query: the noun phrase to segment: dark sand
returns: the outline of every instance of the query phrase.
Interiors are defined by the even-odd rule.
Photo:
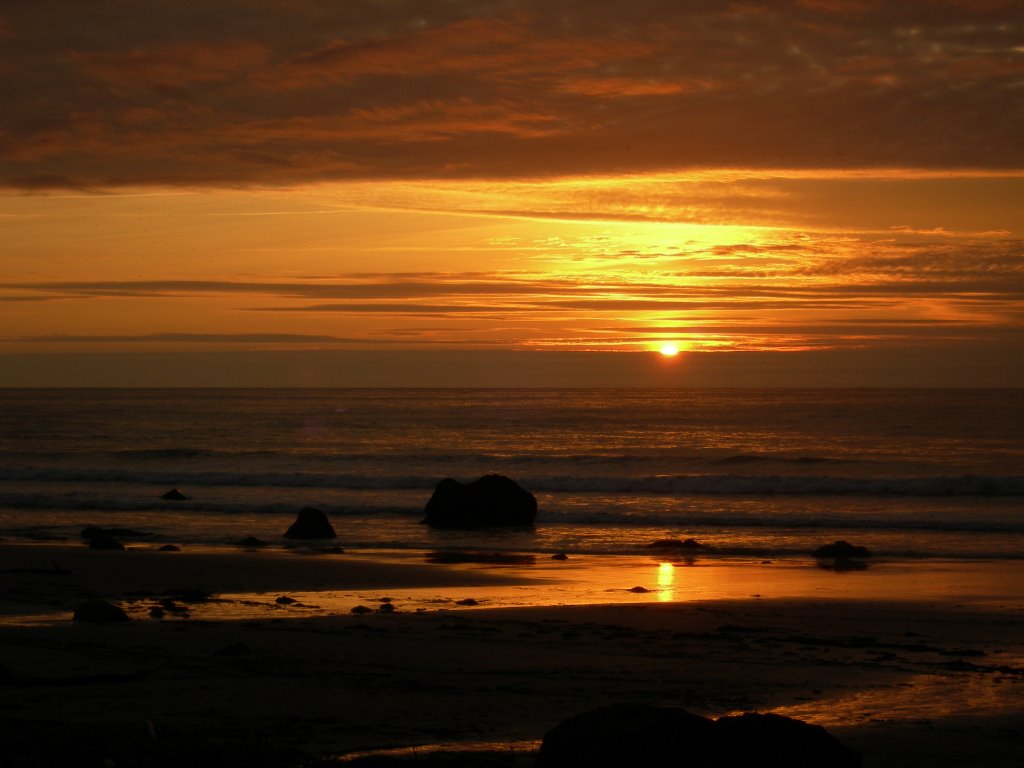
[[[0,544],[0,764],[7,766],[303,765],[359,750],[420,745],[488,743],[506,751],[503,764],[529,765],[531,744],[563,718],[603,704],[626,702],[679,706],[710,717],[744,710],[777,711],[822,724],[847,744],[865,753],[865,766],[1019,766],[1024,764],[1024,611],[1017,563],[879,565],[860,575],[750,564],[681,569],[666,587],[669,570],[649,560],[580,563],[560,572],[551,563],[442,565],[353,555],[312,555],[259,551],[161,553],[145,547],[126,552],[94,552],[81,547]],[[105,596],[126,608],[134,620],[116,626],[72,623],[73,606],[89,596]],[[148,612],[168,591],[187,612],[151,619]],[[385,596],[392,597],[395,613],[377,613]],[[348,612],[357,603],[375,610],[363,616]],[[213,592],[213,601],[195,602],[197,591]],[[472,593],[481,607],[455,604]],[[633,585],[651,587],[651,593],[628,593]],[[279,596],[292,596],[299,604],[277,604]],[[71,573],[49,573],[52,562]]]

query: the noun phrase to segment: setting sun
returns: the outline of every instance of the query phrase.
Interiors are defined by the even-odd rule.
[[[666,343],[660,347],[659,351],[662,356],[669,357],[674,357],[678,355],[679,349],[677,345],[673,343]]]

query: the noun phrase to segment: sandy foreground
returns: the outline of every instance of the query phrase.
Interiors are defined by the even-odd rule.
[[[0,544],[0,763],[11,766],[266,765],[342,764],[357,751],[412,746],[404,760],[423,765],[431,745],[490,745],[460,758],[463,764],[528,765],[542,735],[565,717],[608,703],[629,702],[682,707],[707,717],[743,711],[775,711],[824,725],[843,742],[865,754],[865,766],[1019,766],[1024,764],[1024,568],[1021,563],[879,563],[860,573],[835,573],[808,564],[663,562],[650,558],[589,558],[462,562],[426,553],[325,554],[260,550],[159,552],[142,544],[126,552],[91,551],[81,546]],[[72,623],[75,605],[98,596],[124,607],[133,620],[117,624]]]

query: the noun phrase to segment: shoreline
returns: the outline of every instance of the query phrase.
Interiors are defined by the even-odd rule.
[[[338,552],[307,546],[289,548],[197,547],[167,553],[147,544],[131,543],[126,551],[91,550],[82,544],[18,543],[0,541],[0,572],[8,583],[0,596],[0,622],[27,608],[29,614],[55,614],[73,609],[73,600],[91,597],[130,602],[185,589],[220,597],[220,604],[251,602],[269,594],[317,597],[317,616],[348,612],[362,598],[375,601],[388,596],[398,610],[435,610],[472,597],[475,607],[520,608],[553,606],[695,602],[713,600],[782,599],[825,599],[999,606],[1024,610],[1024,560],[923,560],[866,562],[862,568],[837,570],[814,560],[746,560],[658,555],[573,555],[564,560],[504,552],[450,553],[434,550],[351,550]],[[33,601],[32,585],[46,579],[52,591],[46,605]],[[228,618],[207,610],[207,618]],[[237,604],[230,618],[241,616]],[[262,617],[255,604],[252,618]]]
[[[1017,586],[1024,562],[879,564],[864,571],[834,573],[811,566],[747,563],[672,566],[672,600],[664,600],[666,568],[647,557],[596,563],[596,557],[506,565],[425,563],[423,555],[297,554],[287,551],[163,552],[147,549],[103,553],[80,546],[23,545],[0,543],[3,585],[0,595],[0,736],[30,765],[164,765],[216,754],[220,765],[301,765],[361,750],[443,744],[532,744],[562,719],[600,705],[621,702],[679,706],[709,717],[743,711],[774,711],[822,724],[849,746],[864,752],[866,768],[919,765],[926,754],[933,765],[1008,766],[1023,759],[1024,677],[1024,597]],[[72,605],[92,594],[122,602],[134,620],[117,625],[72,623]],[[212,600],[176,599],[189,613],[153,619],[146,613],[166,589],[213,588]],[[351,598],[374,610],[361,616],[348,612]],[[477,606],[457,606],[460,595],[476,595]],[[71,574],[48,574],[52,558]],[[647,582],[652,592],[629,592]],[[284,594],[298,603],[278,604]]]

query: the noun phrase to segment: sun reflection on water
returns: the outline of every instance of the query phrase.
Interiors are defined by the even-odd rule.
[[[659,588],[658,595],[659,602],[670,602],[674,600],[674,586],[675,567],[673,563],[663,562],[658,565],[657,583]]]

